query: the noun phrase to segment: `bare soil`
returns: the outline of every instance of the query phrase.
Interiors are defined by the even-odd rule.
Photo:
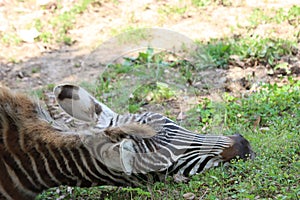
[[[233,1],[232,6],[211,6],[204,8],[195,8],[185,1],[147,0],[143,1],[131,0],[110,1],[106,0],[95,3],[82,14],[77,16],[74,28],[70,31],[70,35],[74,42],[72,45],[54,44],[39,42],[27,42],[23,41],[18,45],[10,45],[0,42],[0,83],[15,89],[24,90],[40,88],[50,84],[58,84],[64,82],[73,82],[78,83],[84,81],[93,82],[105,69],[105,63],[124,54],[124,46],[112,45],[108,49],[103,48],[102,43],[109,40],[129,27],[135,28],[140,27],[161,27],[184,35],[193,40],[207,41],[213,38],[230,37],[236,35],[248,35],[253,34],[264,35],[269,34],[288,39],[292,37],[295,31],[291,25],[265,24],[257,26],[253,31],[247,32],[245,28],[249,23],[247,19],[255,8],[279,8],[288,9],[293,5],[299,4],[298,0],[270,1],[251,0],[247,1]],[[235,64],[226,69],[212,69],[201,72],[198,76],[203,76],[203,82],[198,82],[199,89],[203,89],[203,85],[209,84],[212,89],[233,92],[253,90],[255,83],[262,81],[266,82],[279,81],[277,73],[270,73],[267,67],[253,63],[249,65],[239,65]],[[0,0],[0,35],[7,33],[18,33],[27,27],[34,19],[47,20],[55,10],[56,2],[51,0],[46,9],[42,9],[36,1],[16,1]],[[184,14],[171,13],[161,8],[176,6],[182,7],[186,6],[187,10]],[[294,71],[292,72],[296,78],[299,78],[299,54],[291,58],[285,58],[293,60]],[[68,10],[74,1],[62,0],[63,10]]]

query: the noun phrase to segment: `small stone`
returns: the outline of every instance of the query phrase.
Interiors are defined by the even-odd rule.
[[[187,116],[182,112],[180,112],[177,117],[176,119],[179,120],[184,120]]]
[[[17,77],[21,79],[24,78],[24,74],[21,70],[17,75]]]
[[[185,193],[183,196],[183,198],[187,200],[191,200],[195,199],[195,194],[193,193]]]
[[[179,174],[175,174],[173,177],[175,182],[178,183],[183,183],[181,182],[186,183],[189,181],[189,178]]]
[[[35,38],[36,38],[40,35],[40,31],[39,33],[36,28],[32,28],[28,30],[20,30],[18,33],[19,37],[25,42],[29,43],[33,43]]]
[[[45,6],[49,5],[52,1],[53,0],[36,0],[36,4],[39,6]]]

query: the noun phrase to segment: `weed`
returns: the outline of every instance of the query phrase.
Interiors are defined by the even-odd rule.
[[[55,84],[48,84],[47,86],[47,90],[52,91],[53,91],[53,90],[55,86]]]
[[[36,19],[33,24],[36,29],[41,33],[37,39],[46,43],[50,43],[54,40],[57,42],[61,43],[61,42],[67,45],[71,45],[73,42],[72,38],[68,35],[69,30],[73,29],[75,24],[77,15],[82,14],[94,0],[81,0],[76,4],[68,11],[66,11],[62,13],[54,15],[52,18],[47,21],[42,22],[40,19]],[[49,24],[51,25],[52,29],[53,30],[49,31]],[[59,3],[58,5],[58,9],[62,8]]]
[[[30,91],[30,95],[37,97],[39,99],[44,99],[44,96],[43,89],[36,89],[38,90]]]
[[[167,5],[158,9],[158,13],[162,14],[169,17],[171,15],[182,15],[186,13],[187,9],[187,8],[185,5],[184,7],[178,6],[173,6]]]
[[[196,6],[197,7],[204,7],[212,5],[219,5],[226,6],[230,6],[234,3],[236,3],[236,1],[228,0],[192,0],[192,5]]]
[[[128,26],[124,28],[113,29],[111,30],[111,34],[115,36],[117,35],[117,39],[119,44],[122,45],[130,43],[134,43],[136,44],[148,38],[149,38],[148,30],[145,28],[137,28],[130,26]]]
[[[137,57],[124,57],[123,63],[119,63],[108,65],[106,70],[100,77],[97,91],[99,91],[99,97],[107,103],[111,102],[114,105],[108,105],[118,107],[117,105],[123,104],[122,108],[128,108],[130,112],[137,112],[141,106],[147,104],[153,104],[160,103],[166,100],[170,100],[181,93],[180,89],[178,89],[178,85],[184,85],[193,81],[192,74],[194,69],[192,64],[185,60],[172,61],[167,59],[170,53],[164,52],[155,53],[154,49],[149,47],[145,52],[139,52]],[[119,96],[122,95],[126,100],[126,101]]]
[[[277,39],[256,37],[247,37],[243,38],[239,38],[218,40],[212,40],[208,43],[201,46],[206,52],[210,56],[214,66],[223,68],[227,66],[231,55],[235,55],[239,56],[241,60],[249,58],[256,60],[261,63],[268,64],[273,67],[276,66],[277,62],[282,56],[287,55],[292,55],[295,51],[292,49],[297,49],[297,43],[294,41],[290,41],[281,39]]]
[[[31,73],[35,74],[33,73],[37,73],[41,70],[37,68],[32,68],[31,71]]]
[[[212,2],[212,0],[192,0],[192,3],[194,6],[201,7],[207,6],[211,4]]]
[[[279,24],[287,22],[291,25],[292,25],[296,28],[299,25],[300,21],[300,6],[294,5],[287,11],[285,11],[281,8],[277,9],[267,10],[259,8],[255,8],[252,12],[248,20],[251,24],[252,28],[256,27],[261,24],[271,23],[275,23]]]
[[[227,121],[228,125],[233,124],[244,124],[242,125],[250,129],[253,124],[255,119],[259,116],[261,117],[260,125],[263,127],[271,127],[277,124],[281,124],[280,121],[285,118],[288,121],[288,117],[299,115],[298,108],[299,110],[300,94],[300,82],[295,82],[290,78],[290,85],[280,87],[276,84],[272,85],[263,85],[261,90],[256,94],[244,99],[238,100],[233,100],[226,105],[226,109],[230,110],[231,112],[227,111]],[[225,99],[231,98],[227,96]]]
[[[300,6],[295,5],[290,8],[286,17],[288,21],[290,24],[296,26],[294,27],[299,27],[300,21]]]
[[[271,17],[267,16],[264,11],[260,8],[255,8],[252,12],[249,18],[249,22],[251,23],[252,27],[256,27],[257,26],[260,24],[264,24],[270,21],[271,19]]]
[[[208,43],[205,47],[205,49],[207,53],[211,58],[211,59],[215,66],[221,67],[222,68],[227,66],[228,65],[228,61],[230,57],[230,56],[233,52],[232,51],[232,44],[228,41],[222,41],[212,40],[212,41]]]
[[[2,35],[1,36],[1,41],[5,44],[9,46],[14,45],[20,45],[22,40],[21,39],[17,34],[13,33],[6,33]]]
[[[170,87],[170,86],[165,83],[160,82],[156,82],[151,84],[143,85],[138,88],[133,92],[129,101],[129,112],[133,113],[138,111],[139,107],[146,104],[151,103],[162,103],[162,102],[170,99],[176,96],[176,91],[171,88]]]
[[[14,57],[9,57],[8,60],[8,62],[15,64],[17,64],[21,63],[21,60],[18,59]]]

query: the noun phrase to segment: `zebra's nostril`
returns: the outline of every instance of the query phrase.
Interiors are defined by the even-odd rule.
[[[95,107],[95,113],[98,115],[100,115],[101,111],[102,113],[102,109],[101,105],[100,105],[95,102],[94,101]]]

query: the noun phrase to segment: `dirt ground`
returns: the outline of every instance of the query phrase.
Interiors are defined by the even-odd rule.
[[[103,45],[104,41],[109,41],[117,35],[130,27],[135,28],[140,27],[160,27],[174,32],[178,35],[182,34],[191,40],[207,41],[212,38],[220,38],[243,34],[256,34],[260,35],[271,34],[287,39],[293,36],[295,30],[289,25],[264,24],[257,27],[250,33],[241,28],[248,25],[247,19],[254,8],[282,8],[287,9],[294,5],[299,4],[298,0],[272,1],[249,0],[245,1],[232,1],[232,6],[211,6],[200,9],[194,8],[184,1],[150,0],[141,1],[135,0],[129,0],[107,1],[99,1],[82,14],[77,16],[75,26],[69,33],[74,42],[72,45],[54,44],[39,42],[27,42],[23,41],[18,45],[0,44],[0,83],[15,89],[23,90],[40,88],[49,84],[58,84],[64,82],[73,82],[78,83],[84,81],[93,82],[103,71],[106,63],[131,51],[115,43],[111,45]],[[213,69],[202,72],[199,76],[203,76],[204,81],[217,89],[234,90],[238,91],[251,88],[244,78],[255,74],[255,79],[252,83],[260,81],[268,82],[272,81],[274,77],[269,76],[266,66],[255,65],[251,67],[230,66],[228,70],[220,69]],[[42,9],[38,2],[32,0],[27,2],[0,0],[0,33],[19,32],[24,29],[35,17],[45,21],[53,11],[51,6],[47,9]],[[161,7],[173,4],[185,6],[189,9],[183,14],[162,14]],[[74,1],[62,1],[63,10],[68,10]],[[292,63],[299,69],[299,52]],[[50,1],[50,5],[55,5],[55,1]],[[199,87],[204,83],[198,82]],[[295,75],[299,78],[298,71]]]

